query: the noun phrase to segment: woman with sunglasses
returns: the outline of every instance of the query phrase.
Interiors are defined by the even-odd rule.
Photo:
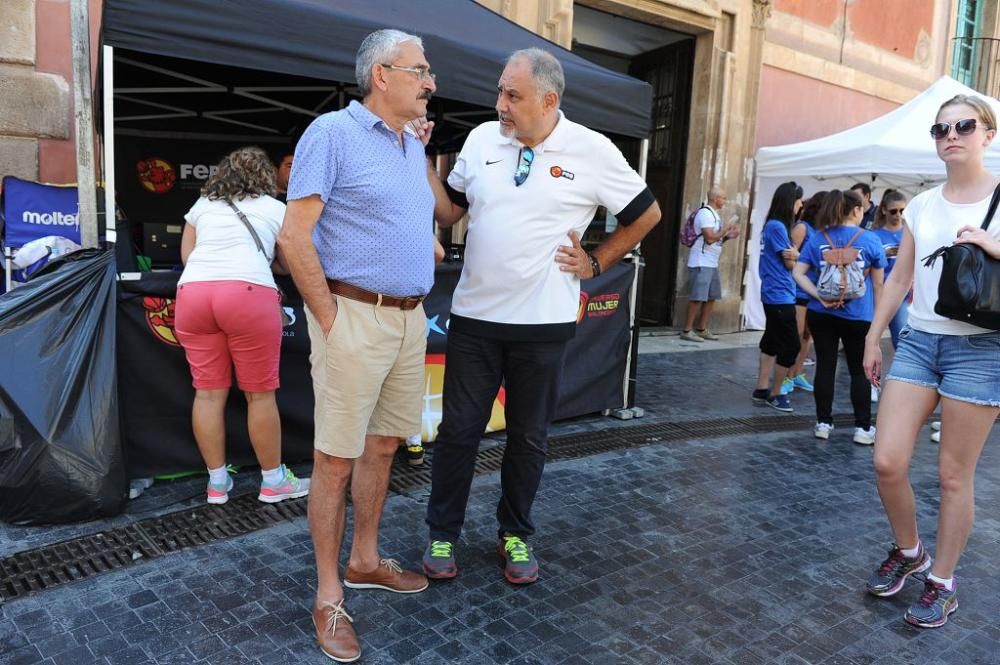
[[[895,265],[903,234],[903,212],[906,205],[906,195],[894,189],[887,189],[883,195],[875,216],[875,227],[874,231],[882,241],[887,261],[884,275],[887,280]],[[897,349],[899,340],[899,333],[906,324],[908,313],[908,297],[903,300],[889,324],[893,348]]]
[[[863,369],[865,341],[882,285],[882,278],[885,260],[881,242],[874,233],[860,228],[864,213],[863,199],[855,190],[832,190],[826,195],[814,221],[815,233],[803,248],[793,272],[794,279],[810,298],[807,308],[807,324],[813,338],[816,352],[816,369],[814,379],[814,395],[817,419],[814,431],[815,438],[826,440],[834,428],[832,414],[838,350],[842,342],[851,379],[850,392],[855,424],[853,442],[871,446],[875,440],[875,429],[872,425],[870,391]],[[859,252],[854,263],[864,272],[864,294],[852,299],[825,300],[820,295],[816,285],[830,257],[825,251],[849,247]]]
[[[781,393],[782,384],[794,365],[800,348],[795,315],[795,288],[790,272],[799,254],[798,250],[790,243],[789,230],[802,206],[803,189],[793,181],[780,184],[773,195],[761,237],[761,250],[758,269],[761,282],[761,299],[765,315],[765,331],[759,343],[760,354],[757,384],[751,398],[755,405],[768,406],[782,412],[793,411],[788,396]],[[773,385],[771,381],[772,369],[774,373]]]
[[[940,316],[934,312],[942,264],[928,267],[919,260],[943,246],[962,241],[978,245],[995,258],[1000,259],[1000,222],[994,221],[987,231],[979,230],[999,179],[984,167],[984,154],[996,135],[996,117],[990,104],[976,96],[958,95],[941,105],[931,131],[939,158],[945,163],[946,183],[916,196],[906,208],[906,223],[896,262],[866,340],[865,371],[873,385],[878,385],[883,371],[879,339],[912,285],[913,297],[907,326],[900,332],[899,342],[882,397],[874,463],[879,492],[896,542],[867,582],[868,591],[877,596],[892,596],[901,590],[908,576],[928,571],[921,596],[906,610],[904,621],[920,627],[940,627],[959,606],[954,571],[972,528],[974,513],[973,483],[977,462],[1000,408],[1000,333]],[[941,407],[941,438],[939,454],[940,505],[936,543],[936,558],[933,563],[918,534],[914,493],[907,476],[919,429],[940,401]]]

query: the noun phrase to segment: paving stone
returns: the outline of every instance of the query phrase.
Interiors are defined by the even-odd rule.
[[[890,536],[874,484],[871,450],[850,444],[849,432],[838,431],[829,443],[817,444],[806,430],[698,439],[694,437],[548,464],[536,502],[533,547],[542,567],[539,583],[514,588],[503,580],[495,552],[498,474],[477,477],[473,484],[463,536],[457,550],[462,574],[413,596],[347,590],[347,604],[364,647],[364,663],[552,665],[559,663],[624,663],[754,665],[762,663],[894,664],[1000,662],[1000,584],[992,565],[1000,540],[1000,521],[987,507],[1000,504],[1000,451],[987,445],[977,475],[978,520],[959,570],[963,607],[942,630],[924,631],[905,625],[900,618],[920,587],[909,583],[896,598],[878,599],[863,594],[864,579],[885,554]],[[154,662],[172,665],[329,662],[316,648],[310,610],[316,579],[307,523],[300,518],[263,531],[185,551],[0,605],[0,663],[84,664]],[[640,356],[639,403],[651,416],[637,423],[587,417],[555,425],[555,433],[593,432],[664,420],[718,417],[721,403],[726,417],[759,416],[747,399],[756,371],[755,350]],[[426,488],[387,499],[380,539],[383,552],[411,568],[417,567],[425,539]],[[933,553],[937,513],[936,447],[924,441],[925,431],[915,453],[912,478],[924,540]],[[48,531],[14,527],[9,531],[21,547],[80,534],[62,525]],[[144,500],[168,502],[201,493],[203,480],[151,488]],[[708,362],[723,368],[724,380],[694,387],[685,382]],[[846,377],[838,377],[836,411],[847,412]],[[138,517],[138,510],[100,524],[109,529]],[[796,407],[808,411],[810,397],[794,394]],[[711,399],[691,399],[696,390],[718,393]]]

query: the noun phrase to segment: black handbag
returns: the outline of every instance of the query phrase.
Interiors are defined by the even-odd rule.
[[[934,309],[939,315],[991,330],[1000,330],[1000,262],[989,255],[979,246],[967,243],[959,243],[940,248],[924,259],[924,266],[932,268],[938,258],[944,260],[938,288],[938,299]],[[1000,201],[1000,184],[994,193],[981,228],[985,231],[989,226]]]

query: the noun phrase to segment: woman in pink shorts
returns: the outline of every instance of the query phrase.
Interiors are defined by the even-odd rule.
[[[191,368],[196,393],[192,413],[194,435],[209,472],[207,502],[213,504],[225,504],[233,483],[226,470],[224,413],[235,367],[237,382],[247,399],[249,436],[263,474],[259,500],[270,503],[308,495],[310,481],[298,478],[281,463],[281,426],[276,400],[282,327],[278,293],[271,269],[282,269],[275,242],[283,221],[285,205],[271,197],[276,193],[275,169],[262,149],[248,146],[226,156],[201,190],[201,196],[185,216],[186,224],[182,238],[181,257],[185,267],[178,284],[174,326]]]

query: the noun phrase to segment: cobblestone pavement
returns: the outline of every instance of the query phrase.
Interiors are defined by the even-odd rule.
[[[894,599],[875,599],[862,592],[865,577],[884,556],[890,536],[873,483],[871,449],[850,443],[850,432],[837,430],[828,443],[816,442],[808,431],[670,442],[549,464],[535,506],[538,533],[532,542],[543,570],[539,583],[518,589],[504,582],[494,548],[498,474],[476,477],[465,532],[457,552],[462,575],[414,596],[348,591],[347,603],[364,646],[363,663],[691,663],[753,664],[758,663],[1000,663],[1000,583],[992,563],[1000,549],[1000,468],[994,433],[977,475],[978,522],[958,572],[962,607],[944,628],[925,632],[902,623],[901,614],[920,591],[914,581]],[[142,664],[327,663],[314,644],[309,608],[315,581],[311,543],[304,518],[265,530],[200,547],[0,605],[0,663]],[[748,406],[746,377],[756,369],[752,349],[641,356],[639,401],[654,419],[761,413]],[[423,521],[427,489],[388,498],[380,537],[384,554],[416,567],[427,535]],[[913,476],[924,537],[932,552],[937,507],[936,449],[924,434],[916,453]],[[203,479],[163,487],[134,503],[122,521],[184,505],[187,494],[200,494]],[[5,553],[108,527],[108,522],[51,530],[4,528]],[[558,433],[632,424],[592,418],[559,424]],[[837,412],[845,413],[846,386],[840,383]],[[685,387],[676,377],[706,377]]]

